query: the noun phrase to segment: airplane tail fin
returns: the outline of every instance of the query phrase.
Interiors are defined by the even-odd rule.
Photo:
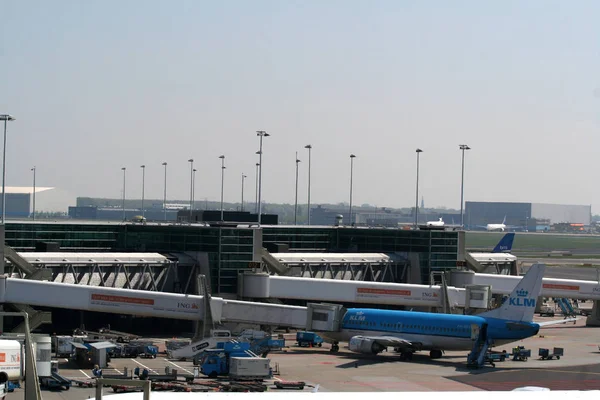
[[[505,320],[520,322],[532,322],[536,306],[536,302],[540,294],[542,286],[542,281],[546,266],[543,264],[534,264],[520,281],[509,296],[500,307],[477,315],[486,318],[495,318]]]
[[[492,253],[497,253],[510,252],[512,248],[513,243],[515,234],[516,233],[512,232],[504,235],[492,251]]]
[[[505,215],[502,222],[503,225],[506,224],[506,215]]]

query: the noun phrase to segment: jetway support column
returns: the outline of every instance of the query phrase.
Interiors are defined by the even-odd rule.
[[[591,314],[587,317],[586,322],[586,326],[600,327],[600,301],[596,300],[593,305]]]
[[[4,221],[0,226],[0,275],[4,275],[5,271],[5,256],[4,252],[5,244],[5,226]],[[4,333],[4,315],[0,315],[0,333]],[[4,307],[0,304],[0,312],[4,311]]]

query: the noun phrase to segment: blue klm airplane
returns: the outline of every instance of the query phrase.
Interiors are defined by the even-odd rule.
[[[532,266],[513,291],[499,308],[476,315],[465,315],[357,308],[348,309],[342,320],[340,331],[323,333],[325,337],[333,342],[332,351],[338,351],[339,347],[337,343],[341,341],[349,341],[349,351],[366,354],[377,354],[392,346],[405,359],[411,359],[414,352],[422,350],[429,350],[431,359],[440,358],[444,350],[470,350],[469,361],[482,363],[486,352],[492,346],[513,342],[536,335],[541,326],[568,322],[574,319],[534,323],[533,317],[536,306],[536,300],[540,295],[545,267],[542,263]]]

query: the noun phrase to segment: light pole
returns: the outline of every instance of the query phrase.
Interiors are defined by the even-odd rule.
[[[36,206],[36,201],[35,203],[36,197],[36,167],[34,166],[31,170],[33,173],[33,194],[32,192],[33,198],[33,205],[32,220],[36,221],[35,220]]]
[[[241,210],[243,213],[244,209],[244,181],[247,176],[242,173],[241,194]]]
[[[294,220],[294,225],[297,225],[297,219],[298,199],[298,177],[299,163],[302,162],[298,159],[298,155],[296,151],[296,165],[295,186],[295,199]]]
[[[255,187],[255,211],[258,215],[258,184],[259,168],[260,164],[258,163],[256,163],[256,167],[255,180],[256,180]]]
[[[189,217],[190,223],[192,223],[193,203],[193,164],[194,160],[189,158],[188,162],[190,163],[190,210]]]
[[[259,150],[258,155],[259,153],[259,179],[258,202],[258,223],[261,224],[262,200],[262,169],[263,165],[262,158],[263,151],[262,150],[263,137],[269,137],[270,135],[264,131],[257,131],[257,135],[260,139]]]
[[[465,228],[464,227],[463,209],[464,201],[463,203],[464,187],[464,158],[465,150],[469,150],[471,149],[468,145],[462,144],[463,145],[459,145],[459,148],[462,152],[461,183],[461,203],[460,207],[461,213],[461,227]]]
[[[226,167],[225,167],[224,163],[225,157],[224,155],[220,155],[219,157],[221,160],[221,193],[220,204],[221,222],[223,222],[224,218],[223,202],[224,184],[224,171]]]
[[[127,220],[126,219],[125,203],[126,189],[126,167],[122,167],[121,169],[123,172],[123,190],[122,205],[123,217],[123,221]]]
[[[5,205],[6,195],[5,191],[6,169],[6,152],[7,130],[7,122],[16,120],[13,116],[6,114],[0,115],[0,120],[4,120],[4,132],[3,151],[3,155],[2,178],[2,224],[5,224],[5,215],[6,209]]]
[[[311,203],[310,201],[311,189],[311,152],[312,146],[309,144],[304,147],[309,150],[308,151],[308,194],[307,205],[308,209],[307,218],[307,224],[310,225],[311,223],[311,211],[310,207]]]
[[[353,154],[350,154],[351,165],[350,172],[350,196],[349,217],[349,221],[352,226],[352,220],[352,205],[353,185],[353,163],[355,157],[357,157]]]
[[[142,170],[142,196],[141,203],[142,217],[146,216],[145,215],[144,207],[145,187],[145,165],[141,165],[140,167]]]
[[[419,159],[420,153],[424,151],[418,148],[416,150],[417,159],[416,178],[416,192],[415,213],[415,230],[418,226],[418,216],[419,208],[418,204],[419,194]]]
[[[192,205],[196,204],[195,203],[195,178],[197,170],[195,167],[192,171],[193,176],[192,181],[193,181],[192,188]]]
[[[164,167],[164,194],[163,203],[164,219],[166,222],[167,218],[167,209],[166,205],[167,199],[167,162],[163,162],[162,164]]]

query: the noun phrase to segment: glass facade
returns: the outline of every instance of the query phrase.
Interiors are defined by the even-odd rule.
[[[36,243],[50,241],[59,243],[62,251],[158,252],[163,253],[186,252],[207,252],[211,273],[211,284],[213,293],[236,293],[238,272],[247,268],[254,258],[254,240],[256,228],[210,227],[168,225],[149,225],[90,223],[8,222],[6,226],[6,244],[20,251],[30,251],[36,248]],[[449,231],[416,231],[392,229],[320,227],[263,226],[262,231],[262,246],[269,244],[287,244],[290,251],[329,252],[418,253],[424,282],[429,282],[430,271],[440,271],[455,268],[460,251],[459,232]]]

